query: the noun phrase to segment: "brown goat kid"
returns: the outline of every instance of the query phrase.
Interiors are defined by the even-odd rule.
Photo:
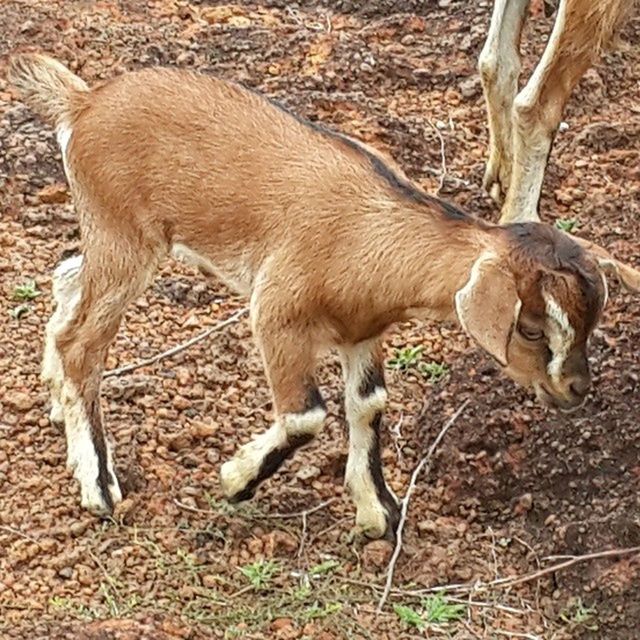
[[[28,104],[55,123],[82,230],[82,256],[63,262],[53,275],[57,310],[48,326],[43,373],[53,393],[53,417],[65,420],[69,460],[81,485],[83,506],[109,513],[121,495],[102,423],[98,393],[105,357],[127,304],[145,289],[160,262],[176,249],[250,298],[251,321],[273,395],[275,420],[271,428],[246,445],[220,469],[224,493],[233,500],[245,499],[293,453],[319,433],[326,411],[314,377],[315,359],[321,349],[338,348],[344,371],[350,441],[346,480],[357,506],[357,523],[371,536],[393,535],[398,517],[397,501],[385,483],[380,460],[379,430],[386,397],[380,336],[391,324],[411,318],[455,320],[520,383],[533,387],[540,400],[567,410],[582,404],[590,383],[585,347],[606,300],[606,284],[597,262],[613,269],[630,288],[640,289],[640,273],[615,261],[603,249],[585,250],[558,230],[534,223],[502,227],[484,223],[419,190],[377,154],[353,140],[298,119],[262,97],[232,83],[186,71],[152,69],[123,75],[91,90],[62,65],[43,55],[18,55],[11,60],[10,79]]]

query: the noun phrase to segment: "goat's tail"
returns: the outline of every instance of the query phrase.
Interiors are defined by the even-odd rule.
[[[10,58],[8,73],[9,82],[17,89],[23,101],[42,117],[57,125],[71,117],[84,103],[89,91],[87,84],[58,61],[48,56],[40,54],[16,54]]]

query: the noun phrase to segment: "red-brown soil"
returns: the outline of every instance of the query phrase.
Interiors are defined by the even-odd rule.
[[[438,130],[444,141],[447,170],[441,194],[480,216],[496,219],[497,211],[480,187],[487,142],[485,111],[475,65],[489,21],[490,3],[449,0],[312,1],[223,4],[216,2],[3,0],[0,13],[0,638],[316,638],[576,638],[633,640],[640,637],[640,556],[591,561],[508,590],[477,591],[462,621],[419,631],[403,624],[390,606],[375,616],[389,549],[353,536],[354,509],[342,486],[347,446],[341,402],[340,372],[334,358],[327,358],[319,377],[331,412],[324,433],[261,489],[253,502],[234,509],[221,500],[219,466],[243,442],[269,424],[270,398],[246,319],[173,358],[104,382],[104,410],[129,495],[112,520],[100,521],[80,509],[78,488],[65,469],[64,433],[49,423],[47,393],[38,380],[44,325],[51,309],[50,272],[63,253],[77,246],[78,224],[66,190],[55,134],[12,97],[5,81],[6,53],[31,46],[55,54],[91,83],[130,68],[158,64],[204,69],[260,89],[308,119],[320,120],[390,152],[410,175],[430,191],[437,190],[442,166]],[[408,324],[389,333],[387,349],[423,344],[423,359],[446,363],[451,374],[434,384],[415,373],[390,372],[385,463],[391,486],[403,495],[410,473],[446,420],[466,398],[471,402],[440,445],[431,470],[414,492],[395,583],[406,592],[392,595],[390,604],[420,605],[406,590],[530,573],[547,557],[640,545],[640,351],[639,301],[611,284],[611,301],[591,347],[595,387],[584,409],[568,417],[540,407],[505,378],[455,329]],[[608,247],[620,258],[640,265],[640,49],[624,45],[584,77],[564,116],[569,128],[557,136],[540,207],[545,220],[578,219],[578,233]],[[109,358],[109,368],[150,356],[182,342],[246,304],[217,283],[176,264],[167,264],[146,294],[131,307]],[[551,21],[542,17],[527,27],[523,47],[527,75],[546,40]],[[275,575],[256,591],[239,569],[262,559],[277,561]],[[15,287],[33,279],[42,294],[27,304],[13,300]],[[626,43],[640,43],[640,20],[635,17],[622,33]],[[277,517],[329,502],[307,517]],[[18,305],[26,304],[24,316],[11,317]]]

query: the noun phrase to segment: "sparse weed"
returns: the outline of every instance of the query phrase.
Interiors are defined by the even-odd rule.
[[[396,349],[393,356],[387,362],[387,367],[399,371],[407,371],[411,369],[415,369],[430,382],[435,383],[439,382],[448,372],[448,367],[444,364],[436,362],[425,362],[422,360],[423,354],[423,347],[421,345],[414,347],[406,347],[402,349]]]
[[[438,593],[423,600],[421,604],[421,609],[417,610],[411,607],[403,605],[394,605],[395,614],[407,625],[421,630],[426,624],[439,625],[457,621],[464,617],[466,610],[466,605],[453,603],[448,602],[443,593]]]
[[[323,606],[316,602],[314,604],[303,612],[302,617],[307,620],[319,619],[327,617],[338,612],[342,609],[342,604],[338,602],[327,602]]]
[[[125,598],[122,594],[120,590],[123,586],[120,582],[111,576],[107,575],[107,582],[100,583],[100,591],[103,597],[106,606],[110,616],[114,618],[124,617],[130,614],[140,603],[139,595],[135,594]]]
[[[256,562],[240,567],[240,571],[249,581],[255,590],[265,589],[281,568],[278,562],[272,561],[257,560]]]
[[[418,369],[423,376],[428,379],[429,382],[436,383],[446,376],[448,372],[448,368],[445,364],[434,362],[427,363],[419,363]]]
[[[575,600],[570,602],[566,609],[560,613],[560,618],[566,623],[572,626],[582,626],[589,630],[595,630],[598,628],[597,624],[593,624],[597,612],[595,608],[585,606],[580,597]]]
[[[311,594],[312,590],[309,584],[303,584],[292,591],[293,598],[297,601],[303,601],[307,599]]]
[[[15,287],[13,293],[13,299],[19,301],[30,301],[36,298],[42,294],[37,288],[37,286],[34,280],[31,280],[23,284]]]
[[[571,233],[578,228],[578,221],[574,219],[556,219],[555,224],[556,228],[567,233]]]
[[[49,605],[54,609],[67,612],[77,617],[87,619],[95,619],[99,617],[98,613],[94,610],[81,603],[76,602],[68,598],[59,596],[54,596],[49,599]]]
[[[331,573],[341,565],[338,561],[329,559],[321,563],[310,568],[308,572],[309,576],[315,577]]]
[[[466,608],[465,604],[449,603],[443,593],[438,593],[423,600],[422,604],[424,608],[427,622],[434,624],[441,624],[453,621],[460,620],[466,614]]]
[[[403,622],[408,626],[416,628],[421,630],[425,626],[425,622],[422,616],[412,608],[404,605],[394,605],[394,611],[399,618]]]
[[[403,371],[416,366],[420,360],[422,355],[423,347],[421,345],[414,347],[407,347],[395,350],[393,357],[388,360],[387,365],[389,368]]]

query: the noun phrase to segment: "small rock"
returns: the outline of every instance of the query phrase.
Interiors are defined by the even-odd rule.
[[[311,479],[316,478],[321,475],[321,470],[314,465],[305,465],[296,473],[296,477],[302,480],[307,480]]]
[[[192,437],[199,439],[204,439],[212,436],[216,434],[218,430],[218,424],[211,424],[199,421],[192,423],[189,430]]]
[[[71,567],[67,566],[62,568],[58,571],[58,575],[63,578],[66,579],[70,579],[73,575],[73,570]]]
[[[78,537],[84,534],[88,527],[91,521],[76,521],[71,524],[69,530],[73,537]]]
[[[66,184],[56,183],[51,185],[46,186],[39,191],[37,195],[40,202],[44,204],[61,204],[66,202],[70,199]]]
[[[481,79],[477,76],[473,76],[466,79],[459,84],[459,88],[461,95],[465,98],[470,98],[474,97],[479,94],[482,90]]]
[[[175,452],[191,447],[191,438],[187,434],[181,433],[169,439],[168,444],[168,449]]]
[[[388,540],[373,540],[365,545],[362,554],[362,564],[364,569],[371,572],[379,571],[387,566],[393,550],[393,546]]]
[[[288,618],[276,618],[271,624],[271,630],[277,634],[280,634],[284,632],[288,631],[293,628],[293,623],[292,619]]]
[[[264,545],[264,552],[267,557],[271,557],[279,555],[286,556],[291,556],[298,550],[299,546],[298,540],[294,536],[284,531],[276,530],[267,535]]]
[[[30,394],[18,392],[9,396],[9,397],[6,401],[8,406],[20,411],[28,411],[34,407],[38,401],[38,397],[34,394]]]
[[[202,585],[206,588],[212,589],[217,587],[220,583],[220,577],[213,574],[207,574],[202,576],[201,581],[202,581]]]
[[[125,524],[132,524],[132,517],[137,507],[137,503],[134,499],[130,498],[126,498],[115,506],[114,515],[116,519]]]
[[[532,507],[533,501],[533,497],[531,493],[526,493],[521,496],[517,501],[513,509],[514,515],[521,515],[529,511]]]

